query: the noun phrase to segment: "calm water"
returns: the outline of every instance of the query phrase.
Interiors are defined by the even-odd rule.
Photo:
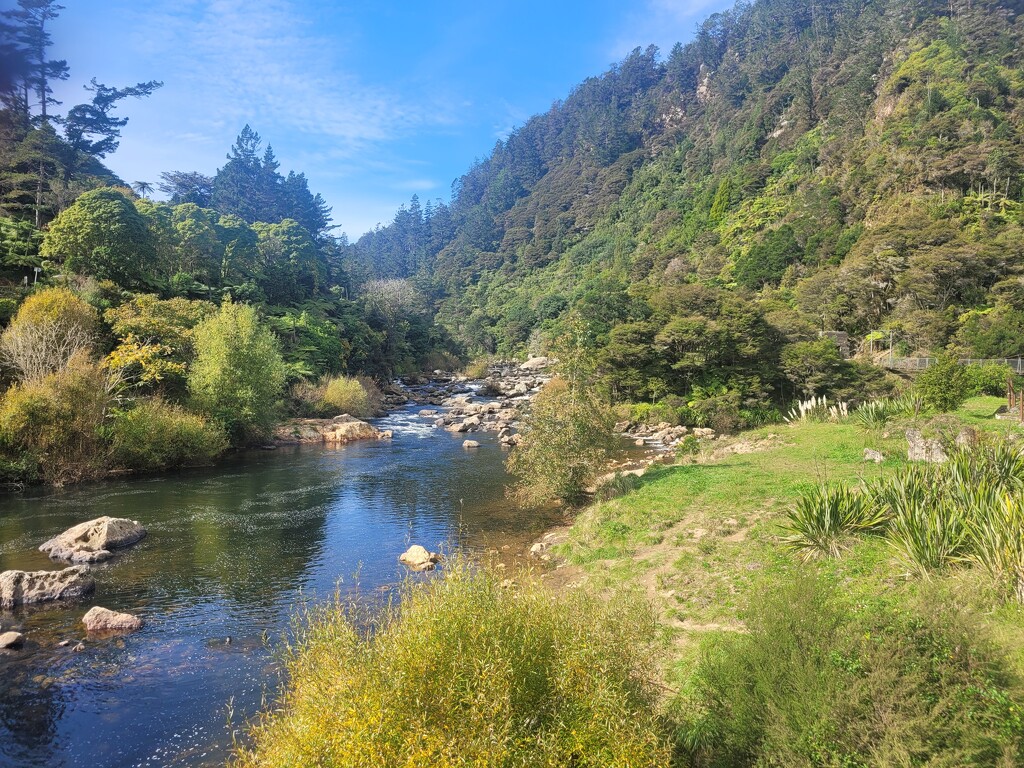
[[[339,588],[377,596],[404,575],[396,557],[412,542],[434,549],[444,544],[479,549],[512,545],[507,556],[520,551],[552,521],[521,513],[503,500],[503,453],[491,434],[474,434],[482,448],[464,451],[461,437],[435,429],[411,407],[379,420],[378,426],[395,431],[395,441],[359,443],[334,449],[308,447],[251,453],[218,468],[167,476],[111,482],[53,493],[0,496],[0,570],[59,568],[36,549],[41,542],[72,525],[104,514],[138,519],[150,532],[138,546],[94,569],[97,593],[84,601],[0,613],[0,626],[27,634],[26,648],[0,656],[0,766],[194,766],[223,764],[230,742],[229,707],[236,727],[259,708],[263,694],[272,695],[278,678],[271,647],[281,642],[301,601],[327,599]],[[143,631],[120,639],[87,641],[84,652],[71,649],[84,636],[79,620],[93,604],[138,614],[147,621]]]

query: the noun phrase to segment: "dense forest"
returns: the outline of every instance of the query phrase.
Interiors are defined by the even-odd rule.
[[[1024,353],[1024,284],[1021,273],[1024,78],[1021,74],[1022,6],[1011,0],[840,0],[759,0],[710,17],[686,46],[639,49],[517,129],[454,183],[450,202],[411,200],[392,221],[351,243],[333,234],[332,211],[300,172],[283,172],[269,144],[247,125],[215,174],[169,169],[157,183],[121,180],[103,165],[128,121],[118,110],[159,91],[158,80],[118,88],[91,80],[87,102],[64,109],[52,97],[52,83],[68,77],[69,63],[50,58],[48,25],[61,8],[51,0],[23,0],[4,16],[0,108],[0,322],[14,347],[24,301],[42,285],[66,288],[96,316],[87,324],[92,358],[132,380],[133,393],[187,405],[196,327],[226,303],[253,307],[280,350],[285,387],[350,373],[378,377],[458,365],[475,357],[544,351],[569,327],[585,327],[605,395],[613,400],[654,403],[671,420],[726,429],[772,420],[797,395],[825,394],[854,399],[886,393],[889,384],[870,352],[1006,357]],[[25,373],[8,353],[1,384],[24,384]],[[855,357],[847,358],[833,340],[845,332]],[[73,355],[61,355],[39,375],[57,373]]]
[[[409,278],[437,302],[437,318],[470,355],[540,350],[574,316],[589,323],[608,389],[622,399],[670,401],[752,423],[799,393],[865,394],[884,386],[875,369],[844,360],[822,332],[847,332],[854,351],[894,347],[895,354],[948,353],[981,358],[1017,356],[1024,351],[1024,284],[1021,280],[1024,79],[1021,74],[1022,5],[1014,1],[844,0],[820,4],[803,0],[760,0],[708,18],[689,45],[676,45],[664,59],[655,48],[637,49],[607,72],[582,83],[546,113],[530,119],[455,183],[451,203],[410,201],[390,223],[353,243],[354,258],[378,277]]]

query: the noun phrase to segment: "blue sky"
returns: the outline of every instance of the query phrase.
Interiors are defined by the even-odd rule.
[[[422,200],[449,197],[451,182],[515,126],[548,107],[586,77],[599,74],[633,48],[654,43],[666,54],[674,42],[690,40],[697,24],[713,12],[732,6],[732,0],[587,0],[440,2],[333,2],[311,0],[64,0],[65,9],[53,24],[54,55],[69,60],[72,77],[56,93],[68,106],[86,99],[81,87],[93,76],[107,85],[122,86],[154,78],[166,85],[145,101],[127,101],[120,112],[131,117],[118,151],[107,162],[124,180],[157,182],[161,170],[195,170],[213,174],[241,128],[248,122],[274,148],[283,170],[303,171],[334,208],[334,222],[353,239],[379,222],[388,223],[399,205],[416,193]]]

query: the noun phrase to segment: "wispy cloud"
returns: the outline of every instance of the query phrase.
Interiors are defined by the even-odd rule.
[[[261,123],[287,128],[314,143],[330,143],[335,152],[352,158],[372,145],[420,125],[441,121],[443,117],[382,87],[365,82],[339,64],[344,42],[317,34],[315,19],[303,14],[292,0],[216,0],[205,2],[187,1],[166,4],[157,11],[149,7],[144,33],[138,33],[133,47],[146,54],[171,60],[192,111],[188,133],[196,133],[195,127],[212,121],[237,126],[249,121],[258,130]]]

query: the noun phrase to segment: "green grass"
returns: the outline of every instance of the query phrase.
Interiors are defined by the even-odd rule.
[[[590,581],[609,591],[640,585],[656,603],[662,621],[683,649],[723,630],[742,627],[740,614],[755,589],[767,582],[787,578],[798,566],[799,557],[782,546],[788,514],[802,494],[826,482],[856,485],[898,472],[906,463],[905,429],[914,423],[903,420],[880,430],[866,430],[853,424],[801,423],[763,428],[740,435],[737,439],[766,449],[697,463],[652,468],[637,490],[613,500],[598,503],[580,513],[560,554]],[[901,562],[892,546],[872,536],[853,539],[839,557],[819,563],[818,570],[859,599],[894,606],[913,598],[922,586],[920,576]],[[992,610],[998,602],[975,572],[957,568],[934,578],[954,591],[962,586],[961,600],[979,594],[993,632],[1008,639],[1007,651],[1024,673],[1024,646],[1018,611]],[[1003,402],[1002,398],[980,397],[969,400],[957,414],[947,417],[951,423],[1002,433],[1019,427],[991,418]],[[862,461],[866,446],[883,452],[887,459],[880,465]]]

